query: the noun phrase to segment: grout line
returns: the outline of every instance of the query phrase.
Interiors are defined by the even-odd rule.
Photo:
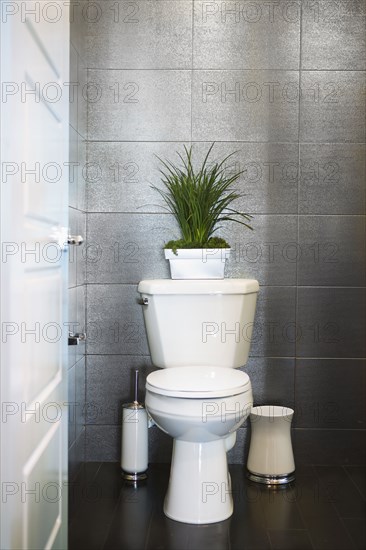
[[[334,214],[334,213],[329,214],[309,213],[283,212],[261,212],[249,211],[248,213],[257,217],[262,216],[268,217],[271,216],[286,216],[310,218],[311,217],[327,218],[333,217],[337,219],[344,217],[364,218],[366,216],[363,214],[358,214],[338,213]],[[110,210],[100,211],[95,210],[87,212],[88,215],[112,214],[115,215],[117,214],[124,215],[137,215],[172,216],[172,214],[170,213],[159,211],[114,211]],[[83,211],[79,210],[79,212],[84,213]]]
[[[278,141],[280,140],[272,141],[256,140],[234,139],[229,139],[225,140],[215,140],[215,144],[246,144],[253,145],[257,144],[268,145],[298,145],[299,142],[302,145],[331,146],[345,146],[366,145],[364,141],[299,141]],[[178,139],[174,140],[164,139],[149,140],[145,139],[119,139],[121,140],[115,139],[111,140],[105,139],[89,139],[83,138],[88,144],[109,143],[117,144],[121,143],[132,144],[149,144],[182,143],[191,141],[188,139]],[[194,138],[193,143],[203,143],[205,144],[213,142],[209,140],[195,139]]]
[[[155,72],[159,71],[163,72],[187,72],[191,71],[200,72],[223,72],[227,73],[250,72],[273,72],[294,73],[299,72],[299,68],[280,68],[276,67],[270,68],[260,68],[256,67],[250,68],[216,68],[218,67],[213,68],[205,67],[206,68],[191,67],[182,68],[178,67],[174,68],[154,67],[114,68],[90,67],[87,68],[88,71],[111,72],[113,71],[118,72]],[[307,69],[303,68],[302,71],[309,73],[365,73],[366,69],[345,69],[341,68],[331,69]]]
[[[363,500],[365,500],[364,494],[362,492],[359,487],[354,480],[347,470],[347,467],[350,465],[341,465],[341,467],[344,471],[347,477],[351,482],[352,484],[357,490]]]

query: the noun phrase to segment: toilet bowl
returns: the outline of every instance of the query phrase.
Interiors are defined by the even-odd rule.
[[[253,403],[250,379],[245,373],[221,367],[179,367],[153,372],[147,376],[145,406],[159,428],[174,438],[171,470],[169,486],[164,505],[164,512],[169,518],[188,523],[211,523],[221,521],[230,517],[233,511],[233,503],[230,478],[228,471],[226,453],[235,445],[236,431],[249,415]]]
[[[218,522],[226,519],[233,513],[233,502],[226,453],[235,445],[236,431],[248,417],[253,404],[250,379],[245,373],[237,369],[247,363],[259,286],[257,281],[249,279],[197,280],[142,280],[137,288],[141,295],[145,325],[152,362],[159,369],[149,374],[146,380],[145,407],[158,427],[173,438],[173,449],[169,484],[164,505],[164,512],[170,518],[178,521],[197,524]]]

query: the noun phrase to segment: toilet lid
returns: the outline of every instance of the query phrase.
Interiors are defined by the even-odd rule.
[[[146,389],[159,394],[173,397],[190,398],[219,397],[225,397],[246,392],[251,388],[249,376],[242,371],[221,367],[190,367],[175,367],[158,370],[148,375],[146,382]]]

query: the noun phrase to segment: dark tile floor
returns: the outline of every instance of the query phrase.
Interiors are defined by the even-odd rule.
[[[85,463],[70,488],[70,505],[69,550],[207,550],[365,550],[366,468],[355,466],[315,466],[297,467],[295,482],[287,488],[272,490],[247,480],[242,466],[230,466],[233,487],[234,513],[227,521],[208,525],[190,525],[168,519],[163,512],[163,502],[169,476],[169,464],[153,464],[149,466],[149,478],[144,484],[135,489],[121,479],[119,463]]]

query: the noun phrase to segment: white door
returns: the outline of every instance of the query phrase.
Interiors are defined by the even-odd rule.
[[[1,385],[1,527],[0,550],[21,549],[67,548],[67,435],[66,360],[67,342],[66,317],[67,258],[68,146],[68,95],[64,83],[69,81],[69,19],[66,2],[54,0],[50,3],[27,1],[1,3],[1,172]]]

